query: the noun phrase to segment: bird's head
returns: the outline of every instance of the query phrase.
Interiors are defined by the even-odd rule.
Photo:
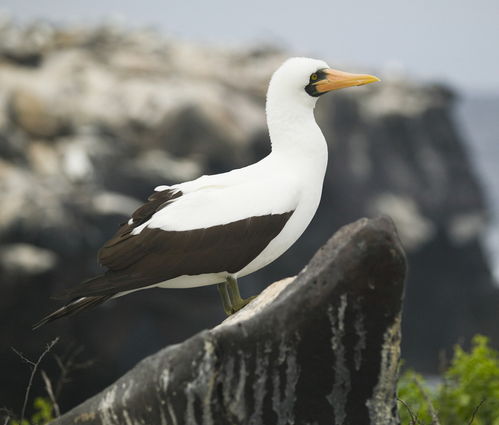
[[[289,101],[293,98],[299,101],[314,105],[319,96],[333,90],[354,86],[359,86],[378,81],[381,81],[378,78],[367,74],[354,74],[332,69],[324,61],[309,58],[299,57],[295,57],[287,60],[277,69],[273,75],[269,85],[268,96],[283,98]]]

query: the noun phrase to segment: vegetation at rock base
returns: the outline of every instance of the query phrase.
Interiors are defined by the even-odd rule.
[[[8,423],[11,425],[43,425],[49,422],[54,419],[53,412],[53,405],[49,398],[36,397],[33,404],[35,411],[29,421],[28,419],[20,420],[12,420]]]
[[[456,425],[463,424],[484,425],[499,425],[499,352],[489,347],[489,340],[484,336],[478,335],[473,338],[470,352],[466,352],[460,345],[455,348],[454,355],[449,368],[442,374],[442,381],[438,386],[433,386],[426,382],[422,376],[410,370],[406,371],[401,377],[398,384],[399,410],[402,425]]]

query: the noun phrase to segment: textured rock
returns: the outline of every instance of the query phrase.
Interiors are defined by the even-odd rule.
[[[12,117],[12,121],[32,136],[43,138],[52,138],[62,134],[64,131],[64,123],[59,120],[52,112],[49,104],[44,104],[42,100],[33,93],[19,90],[14,92],[10,101],[10,112]]]
[[[321,248],[308,265],[297,277],[274,283],[246,308],[211,330],[202,332],[180,344],[168,347],[142,361],[133,369],[99,394],[59,418],[52,424],[116,424],[165,423],[192,425],[275,424],[279,425],[298,424],[336,425],[347,424],[395,425],[399,423],[396,407],[395,392],[400,352],[400,310],[406,266],[405,258],[391,219],[379,218],[372,220],[363,219],[344,227]]]

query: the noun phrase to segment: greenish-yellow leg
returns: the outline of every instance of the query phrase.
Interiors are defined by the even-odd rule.
[[[237,281],[234,277],[227,277],[228,288],[228,293],[232,307],[233,313],[234,313],[241,309],[254,299],[257,296],[254,296],[244,299],[241,297]]]
[[[237,282],[237,280],[232,277],[227,277],[226,281],[218,284],[218,290],[221,297],[222,302],[223,306],[225,312],[228,316],[236,312],[241,309],[245,306],[252,300],[257,297],[254,296],[244,299],[241,297]]]
[[[228,283],[229,282],[225,281],[223,282],[218,284],[218,289],[222,302],[224,310],[227,315],[231,315],[234,311],[233,310],[232,304],[229,296],[228,289]]]

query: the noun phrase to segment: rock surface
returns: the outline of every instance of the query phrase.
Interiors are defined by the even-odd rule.
[[[47,342],[60,335],[62,348],[73,342],[85,348],[83,357],[95,360],[98,371],[92,375],[77,373],[63,391],[61,403],[66,409],[111,383],[141,358],[219,322],[223,317],[216,290],[211,287],[180,291],[144,291],[32,333],[31,324],[59,305],[49,297],[99,272],[95,259],[97,250],[154,187],[243,166],[260,159],[270,150],[263,109],[265,92],[271,73],[289,53],[269,48],[228,49],[197,45],[161,36],[151,31],[126,29],[114,26],[60,28],[41,22],[23,26],[0,19],[0,245],[0,362],[8,372],[1,377],[0,404],[14,407],[23,404],[25,367],[8,347],[12,346],[34,357]],[[268,283],[296,273],[338,227],[364,216],[387,214],[395,219],[411,265],[405,304],[403,356],[409,365],[421,371],[436,372],[440,352],[479,331],[499,342],[497,319],[498,292],[493,284],[479,240],[485,224],[485,208],[480,189],[452,115],[455,97],[447,88],[407,82],[410,78],[380,75],[382,84],[335,92],[319,100],[316,115],[329,143],[330,158],[321,205],[314,221],[296,244],[274,264],[240,281],[246,296],[256,294]],[[49,375],[58,377],[57,366],[46,364]],[[43,394],[43,384],[36,381],[33,394]],[[9,250],[23,246],[21,258]],[[354,72],[368,69],[347,67]]]
[[[246,308],[211,330],[201,332],[181,344],[170,346],[144,360],[108,388],[56,420],[52,424],[113,424],[166,423],[192,425],[279,424],[310,424],[325,425],[356,424],[389,425],[399,424],[395,394],[400,353],[400,333],[401,303],[406,267],[404,254],[391,219],[379,218],[371,220],[362,219],[341,229],[317,253],[306,268],[296,277],[274,283]]]

